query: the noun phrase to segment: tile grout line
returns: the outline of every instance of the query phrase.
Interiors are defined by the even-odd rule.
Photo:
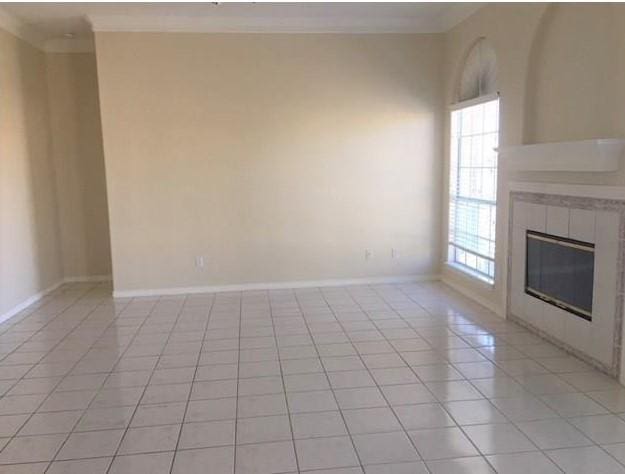
[[[424,381],[422,381],[411,365],[407,363],[401,353],[398,350],[397,353],[407,366],[428,391],[432,394],[446,414],[451,417],[457,427],[483,460],[495,471],[495,467],[493,466],[471,438],[465,431],[460,424],[458,424],[453,416],[446,409],[442,401],[431,392]],[[408,322],[404,319],[402,315],[391,306],[391,310],[397,314],[401,320],[405,322],[421,339],[422,337],[416,329],[412,328]],[[393,348],[395,348],[388,340],[383,332],[379,331],[382,335]],[[429,466],[427,466],[427,461],[424,461],[429,471]],[[419,303],[415,302],[417,305],[422,307]],[[400,289],[399,291],[404,294],[404,292]],[[407,432],[406,432],[410,440],[411,439]],[[424,308],[426,312],[430,312]],[[447,323],[445,327],[449,327]],[[461,374],[465,380],[464,375]],[[375,289],[374,291],[379,294]],[[417,449],[415,444],[415,449]]]
[[[45,355],[35,363],[32,364],[32,367],[19,378],[15,382],[0,398],[15,396],[8,393],[19,384],[22,380],[28,380],[26,377],[34,368],[40,364],[43,359],[44,359],[70,336],[80,325],[87,318],[96,310],[99,305],[96,305],[93,309],[86,314],[71,330],[49,349],[45,351]],[[74,301],[61,311],[53,316],[45,325],[31,334],[28,338],[23,341],[12,351],[6,354],[0,362],[6,357],[18,353],[20,347],[29,342],[35,342],[30,340],[59,318],[70,308],[86,294],[90,291],[87,289],[82,296],[76,298]],[[48,296],[53,299],[57,292],[63,292],[63,287],[60,287]],[[89,349],[87,349],[83,355],[77,360],[80,361],[85,356]],[[68,371],[66,374],[60,377],[61,379],[60,383],[69,373]],[[38,378],[51,378],[49,377],[35,377]],[[32,351],[37,353],[42,351]],[[92,343],[96,344],[97,340]],[[46,305],[42,305],[39,309]],[[31,312],[28,316],[32,316]],[[38,394],[30,394],[34,396]],[[6,332],[2,334],[3,336]],[[30,351],[25,353],[30,353]]]
[[[394,416],[402,430],[401,432],[406,436],[416,453],[419,459],[423,464],[427,471],[430,472],[430,470],[417,447],[415,443],[410,436],[404,425],[397,415],[393,407],[368,366],[362,357],[362,354],[355,348],[356,353],[365,369],[373,381],[376,387]],[[362,305],[347,292],[351,300],[354,302],[367,318],[367,319],[376,329],[376,331],[380,333],[386,342],[409,368],[409,366],[399,352],[386,337],[371,318],[367,311],[362,306]],[[426,385],[422,384],[425,389],[435,398]],[[366,287],[371,291],[377,293],[372,286]],[[417,379],[420,381],[419,377],[411,370]],[[353,345],[351,338],[346,334],[347,337]],[[382,296],[382,299],[387,306],[388,304]],[[339,320],[339,323],[344,330],[343,324]]]
[[[193,375],[183,414],[181,421],[181,426],[179,431],[170,466],[169,471],[171,474],[173,471],[182,436],[185,425],[185,421],[191,399],[199,365],[204,346],[206,339],[205,339],[212,316],[212,309],[215,302],[216,296],[213,295],[207,311],[207,318],[204,327],[202,341],[197,357]],[[187,298],[185,298],[185,305],[187,301]],[[184,312],[184,303],[182,309]],[[172,333],[173,331],[175,328],[172,328]]]
[[[89,409],[91,405],[103,388],[114,369],[131,345],[133,340],[135,339],[141,328],[149,318],[149,312],[135,331],[135,333],[122,353],[117,359],[111,370],[107,374],[107,375],[101,383],[98,389],[94,390],[95,392],[93,396],[87,405],[82,411],[81,415],[72,428],[63,442],[59,447],[46,469],[46,473],[50,468],[58,455],[67,442],[70,436],[74,433],[76,428]],[[112,325],[117,321],[124,310],[132,304],[132,298],[119,313],[115,312],[115,316],[108,327]],[[70,376],[71,370],[63,379]],[[108,467],[107,472],[114,458],[111,457],[111,462]],[[153,307],[158,303],[156,301],[153,306]],[[82,361],[84,357],[80,359]]]
[[[490,456],[482,452],[474,441],[467,433],[461,424],[457,422],[456,418],[447,410],[443,402],[439,401],[441,407],[454,421],[457,427],[471,444],[483,460],[496,472],[495,466],[490,461],[487,456]],[[488,403],[492,405],[492,402],[487,398],[471,383],[470,379],[468,379],[461,373],[463,380],[465,380],[481,394]],[[519,430],[526,439],[540,452],[542,452],[538,446],[523,432]],[[493,404],[493,408],[498,412],[510,423],[517,429],[519,429],[507,416],[499,411]],[[455,333],[453,329],[449,328],[448,322],[445,327]],[[456,333],[457,336],[464,341],[464,338]],[[472,426],[478,426],[481,424],[469,425]],[[559,470],[559,465],[554,464]],[[452,362],[448,360],[449,363],[454,366]],[[397,314],[403,319],[400,313]],[[484,423],[483,425],[488,425],[488,423]],[[418,329],[414,331],[418,333]],[[535,451],[527,451],[531,453]],[[491,361],[495,366],[497,365]],[[400,291],[403,292],[400,287]],[[469,344],[469,346],[474,347]]]
[[[351,444],[353,450],[358,461],[361,471],[365,471],[361,456],[356,447],[356,445],[350,432],[343,413],[335,393],[326,367],[320,354],[314,337],[310,329],[310,327],[296,290],[293,290],[293,296],[298,306],[304,324],[320,363],[331,393],[337,408],[337,410],[340,415]],[[317,288],[315,290],[319,293],[325,304],[332,313],[336,321],[334,313],[323,296],[321,289]]]
[[[159,354],[158,354],[156,362],[142,392],[140,397],[138,398],[128,422],[113,454],[111,462],[106,472],[109,473],[129,430],[133,420],[144,396],[149,386],[155,371],[157,370],[158,364],[169,341],[182,312],[182,309],[186,300],[186,296],[185,296],[171,328]],[[161,301],[169,299],[166,297],[159,297],[153,306],[151,312],[146,318],[141,327],[152,317],[154,311],[158,306]],[[126,350],[128,350],[131,346],[130,344]]]
[[[276,332],[274,314],[271,298],[271,293],[267,291],[266,297],[268,301],[269,311],[271,321],[271,325],[276,351],[278,358],[278,364],[280,372],[280,376],[287,414],[291,435],[291,442],[296,465],[296,470],[298,473],[301,471],[298,451],[296,446],[292,415],[289,402],[284,376],[284,372],[280,355],[280,349]]]
[[[233,452],[232,469],[233,473],[236,472],[237,453],[238,419],[239,397],[240,369],[241,338],[242,319],[243,303],[242,304],[243,296],[243,292],[238,292],[237,294],[239,303],[238,318],[237,356],[237,364],[236,391],[235,404],[234,427],[234,443]]]
[[[90,349],[97,343],[99,336],[76,361],[66,373],[60,379],[31,413],[27,414],[28,416],[26,420],[10,438],[9,442],[2,448],[1,453],[14,440],[21,429],[25,426],[52,395],[56,389],[69,375],[72,371],[84,358],[88,354]],[[74,333],[74,332],[89,316],[95,312],[100,305],[98,304],[85,314],[85,315],[72,329],[47,351],[45,356],[41,360],[46,357]],[[73,303],[66,307],[52,318],[49,322],[29,337],[23,344],[27,342],[33,337],[58,318],[89,292],[89,287],[80,297],[76,298]],[[41,362],[38,362],[16,382],[15,386],[19,381],[24,380],[26,375]],[[60,444],[59,451],[71,434],[71,433],[59,433],[58,435],[66,435],[65,440]],[[50,461],[41,461],[49,463],[45,470],[47,471],[52,463],[56,454]],[[114,323],[114,317],[109,324],[102,332],[103,332]],[[63,292],[63,286],[56,291]],[[57,292],[49,294],[51,298]],[[21,345],[15,349],[15,353],[21,346]]]

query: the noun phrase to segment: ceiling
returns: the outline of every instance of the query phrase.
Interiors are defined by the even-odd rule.
[[[71,37],[81,39],[91,36],[92,30],[105,31],[160,31],[259,32],[398,32],[433,33],[446,31],[479,9],[483,3],[218,3],[4,3],[0,3],[0,13],[23,29],[28,30],[43,42]]]

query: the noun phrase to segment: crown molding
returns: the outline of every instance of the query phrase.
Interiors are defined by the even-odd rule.
[[[251,17],[243,18],[220,16],[170,16],[136,15],[132,16],[118,15],[91,15],[87,17],[94,32],[144,32],[219,33],[377,33],[413,33],[428,34],[444,32],[447,24],[454,20],[447,16],[440,18],[436,24],[420,24],[410,17],[374,17],[362,18],[354,17],[336,18],[294,17]],[[475,6],[470,12],[464,11],[462,19],[480,8]]]
[[[38,49],[43,50],[44,48],[44,37],[34,29],[25,24],[20,20],[0,7],[0,28],[21,39]]]
[[[457,4],[452,10],[446,10],[434,21],[421,21],[417,18],[408,16],[349,16],[330,18],[325,17],[303,16],[282,17],[278,16],[257,16],[251,17],[223,16],[132,15],[90,15],[86,17],[94,32],[164,32],[209,33],[346,33],[350,34],[373,33],[433,34],[447,31],[480,9],[484,3]],[[55,53],[76,53],[93,52],[95,49],[93,37],[47,39],[40,31],[0,7],[0,27],[44,52]]]
[[[72,39],[66,38],[52,39],[46,40],[43,35],[34,28],[26,24],[0,7],[0,28],[30,44],[32,46],[46,53],[82,53],[95,51],[93,38],[76,38]]]
[[[464,3],[456,5],[453,9],[446,10],[439,19],[439,26],[442,32],[447,32],[471,16],[487,4],[483,2],[480,3]]]

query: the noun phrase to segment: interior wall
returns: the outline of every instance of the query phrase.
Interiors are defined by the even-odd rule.
[[[46,55],[50,106],[50,124],[52,136],[52,149],[56,173],[59,207],[59,219],[61,235],[64,275],[68,278],[103,276],[111,275],[111,265],[108,214],[97,79],[96,57],[94,53],[51,53]]]
[[[0,29],[0,317],[31,296],[58,282],[63,276],[57,213],[54,170],[50,152],[50,143],[45,54],[27,43]]]
[[[454,103],[457,81],[464,57],[478,38],[486,37],[496,49],[500,98],[500,146],[625,136],[625,92],[620,85],[625,81],[625,39],[622,34],[625,23],[625,7],[618,5],[592,4],[489,4],[445,34],[445,99],[447,104]],[[506,292],[508,227],[508,184],[512,181],[532,181],[623,185],[625,181],[623,173],[511,172],[502,156],[499,160],[497,230],[497,276],[494,286],[486,285],[468,278],[451,268],[444,266],[442,272],[445,280],[476,297],[500,313],[504,313]],[[449,118],[447,113],[445,131],[445,178],[448,174],[449,152]],[[447,233],[447,219],[443,222],[443,236]],[[446,210],[447,186],[445,186],[444,198]]]
[[[96,41],[110,220],[115,291],[346,278],[436,274],[440,263],[442,72],[442,35],[279,35],[144,33],[96,33]],[[205,267],[195,266],[198,255],[204,257]]]
[[[621,87],[625,79],[625,38],[622,33],[625,27],[625,5],[602,3],[581,3],[577,4],[551,4],[543,16],[530,53],[530,61],[527,76],[527,87],[524,143],[537,143],[582,140],[597,138],[625,137],[625,88]],[[575,173],[571,172],[545,173],[519,173],[513,179],[543,182],[562,182],[586,184],[625,185],[625,159],[621,167],[618,173]]]
[[[550,6],[537,33],[529,71],[527,96],[528,108],[525,139],[528,143],[538,143],[588,138],[602,138],[615,135],[615,123],[611,103],[614,99],[616,90],[620,85],[615,81],[616,63],[616,44],[613,40],[614,7],[609,4],[594,4],[582,3],[577,5],[557,4]]]
[[[101,33],[97,35],[105,142],[117,290],[164,288],[262,282],[438,273],[447,226],[446,211],[449,122],[446,106],[454,102],[457,80],[464,57],[477,39],[485,35],[497,50],[501,99],[501,145],[625,136],[625,47],[625,6],[614,4],[490,4],[444,35],[225,35]],[[110,274],[107,205],[98,107],[96,66],[93,54],[46,54],[0,30],[0,89],[5,100],[0,110],[0,209],[0,314],[62,278]],[[442,271],[445,278],[501,312],[505,304],[508,193],[507,182],[521,180],[624,185],[625,174],[511,173],[500,160],[497,277],[494,287],[479,284],[446,267]],[[202,256],[205,266],[196,266],[196,257]]]

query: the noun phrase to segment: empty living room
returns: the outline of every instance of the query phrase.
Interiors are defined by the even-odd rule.
[[[608,474],[625,472],[625,3],[262,2],[39,2],[0,2],[0,474]]]

